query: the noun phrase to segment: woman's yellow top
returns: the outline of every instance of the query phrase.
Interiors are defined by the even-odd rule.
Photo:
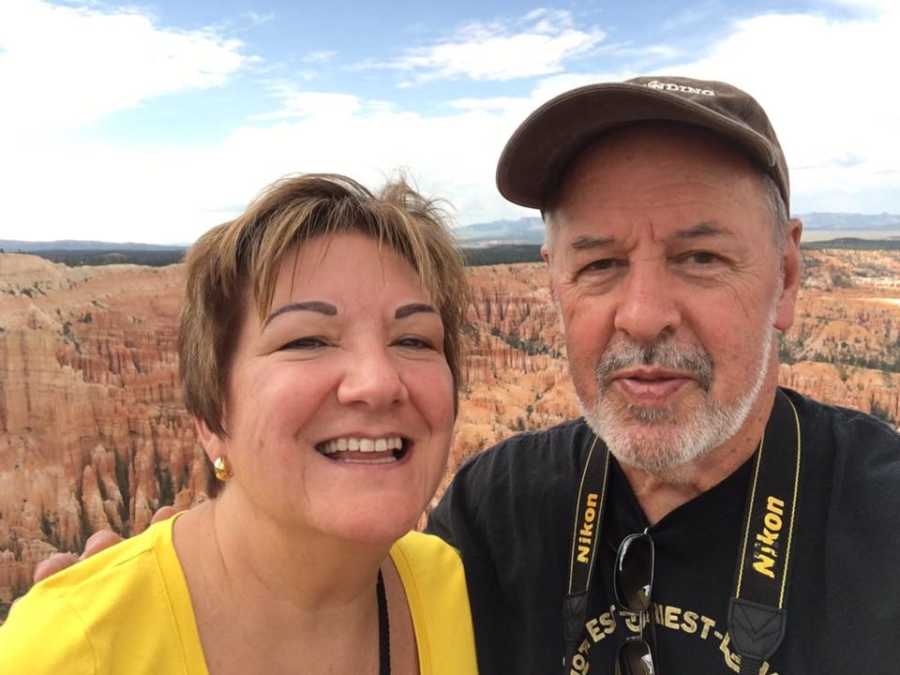
[[[15,605],[0,632],[0,675],[208,675],[186,581],[174,548],[172,536],[173,518],[39,583]],[[435,536],[411,532],[395,543],[390,553],[404,586],[415,631],[421,675],[467,675],[477,673],[472,624],[462,563],[457,551]]]

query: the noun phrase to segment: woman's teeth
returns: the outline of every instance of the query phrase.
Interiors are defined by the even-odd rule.
[[[403,448],[403,439],[399,437],[365,438],[357,437],[341,437],[326,442],[316,447],[319,452],[333,459],[349,462],[384,463],[393,462],[400,458]],[[375,453],[391,453],[383,456],[375,456]],[[371,457],[361,457],[368,453],[372,453]],[[345,453],[353,453],[353,455],[338,456]]]

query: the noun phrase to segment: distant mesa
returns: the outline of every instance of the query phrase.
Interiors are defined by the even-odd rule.
[[[122,251],[158,251],[181,250],[187,249],[187,245],[175,244],[163,245],[127,242],[120,243],[97,241],[74,240],[33,241],[0,239],[0,247],[9,252],[39,253],[45,251],[111,251],[115,252]]]
[[[125,262],[156,266],[171,264],[181,260],[188,246],[179,244],[163,245],[136,243],[115,243],[96,241],[62,240],[43,242],[0,239],[0,251],[30,253],[55,261],[74,266],[107,264]],[[457,227],[454,231],[457,241],[466,254],[467,261],[473,265],[539,261],[539,246],[544,242],[544,225],[540,217],[523,217],[518,219],[506,219]],[[797,216],[803,221],[805,230],[823,232],[834,231],[839,238],[838,245],[844,248],[872,248],[872,236],[885,241],[900,241],[900,215],[887,213],[875,214],[824,212],[812,212]],[[851,237],[857,232],[870,243],[855,245]],[[822,248],[822,242],[815,242],[815,247]],[[496,249],[486,253],[478,249]]]
[[[806,229],[823,230],[884,230],[888,231],[900,229],[900,215],[887,213],[873,214],[822,212],[812,212],[798,216]]]
[[[544,228],[543,221],[537,217],[524,217],[517,220],[500,220],[458,227],[454,230],[457,240],[462,247],[482,247],[500,244],[542,244],[544,240]]]
[[[544,225],[539,217],[524,217],[516,220],[500,220],[459,227],[454,230],[457,240],[462,247],[479,247],[503,244],[542,244],[544,239]],[[803,222],[805,230],[832,230],[844,232],[856,230],[865,231],[879,231],[900,233],[900,215],[887,213],[875,214],[829,212],[812,212],[796,216]]]
[[[160,245],[137,243],[116,243],[95,241],[61,240],[45,242],[38,242],[14,240],[0,240],[0,252],[33,254],[54,262],[63,263],[71,267],[122,264],[137,264],[158,267],[181,262],[187,249],[184,245]]]

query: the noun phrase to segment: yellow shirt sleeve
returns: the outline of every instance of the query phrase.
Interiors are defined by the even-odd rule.
[[[54,589],[36,588],[15,604],[6,621],[0,629],[0,675],[24,674],[43,675],[62,673],[69,675],[96,675],[96,659],[84,629],[84,622],[61,594]]]
[[[475,675],[477,670],[472,622],[462,561],[457,551],[438,537],[417,532],[411,532],[399,540],[391,549],[391,557],[399,573],[408,601],[416,638],[421,675]]]
[[[0,629],[0,675],[158,675],[208,675],[190,602],[190,597],[172,541],[172,520],[168,520],[36,585],[13,608],[6,622]]]

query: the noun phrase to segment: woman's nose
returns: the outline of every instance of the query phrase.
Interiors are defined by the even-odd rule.
[[[404,400],[407,395],[407,390],[397,366],[391,354],[384,348],[371,348],[359,353],[348,355],[348,365],[338,388],[337,394],[339,402],[347,405],[359,403],[375,408],[388,407]]]

